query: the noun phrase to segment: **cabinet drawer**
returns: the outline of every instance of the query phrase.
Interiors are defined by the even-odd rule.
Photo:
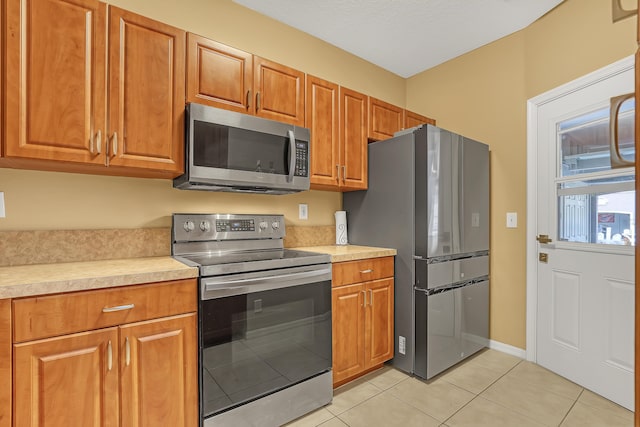
[[[336,263],[332,265],[332,287],[369,281],[394,276],[394,256],[384,257]]]
[[[19,299],[13,300],[14,342],[20,342],[106,327],[144,320],[197,311],[197,284],[196,279],[181,280],[97,290]]]

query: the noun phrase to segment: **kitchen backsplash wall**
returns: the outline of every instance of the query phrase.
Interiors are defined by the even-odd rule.
[[[256,213],[285,215],[287,226],[303,226],[334,225],[334,212],[340,210],[342,203],[341,193],[324,191],[309,191],[288,195],[272,195],[190,191],[174,189],[170,180],[117,177],[8,169],[0,168],[0,190],[5,194],[6,218],[0,218],[0,231],[48,230],[117,229],[159,228],[171,226],[171,214],[176,213]],[[298,220],[298,206],[301,202],[308,205],[308,220]]]
[[[103,260],[164,256],[170,255],[171,229],[167,227],[159,228],[79,230],[0,231],[0,267],[11,266]],[[325,226],[305,227],[287,226],[284,243],[286,247],[329,245],[334,243],[335,226]]]

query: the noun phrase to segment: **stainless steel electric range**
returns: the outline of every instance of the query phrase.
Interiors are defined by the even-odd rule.
[[[330,255],[284,249],[285,224],[283,215],[187,214],[173,214],[172,253],[175,258],[189,265],[199,267],[199,373],[201,426],[279,426],[330,402],[332,398],[331,283]]]

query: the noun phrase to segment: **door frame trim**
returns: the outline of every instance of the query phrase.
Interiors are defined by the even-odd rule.
[[[527,196],[526,251],[526,360],[536,362],[537,306],[537,262],[537,244],[536,240],[537,228],[537,198],[538,194],[537,181],[537,164],[538,134],[537,129],[538,109],[545,104],[611,77],[634,68],[636,59],[631,55],[588,74],[529,99],[527,103]]]

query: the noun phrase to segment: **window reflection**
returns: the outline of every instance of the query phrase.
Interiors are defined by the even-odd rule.
[[[611,169],[609,146],[609,106],[557,123],[558,146],[560,157],[556,181],[558,202],[558,240],[563,241],[598,244],[619,245],[635,245],[635,173],[632,167],[621,171]],[[626,160],[633,160],[634,156],[635,121],[634,117],[635,101],[631,99],[622,104],[618,118],[618,128],[620,152]]]

